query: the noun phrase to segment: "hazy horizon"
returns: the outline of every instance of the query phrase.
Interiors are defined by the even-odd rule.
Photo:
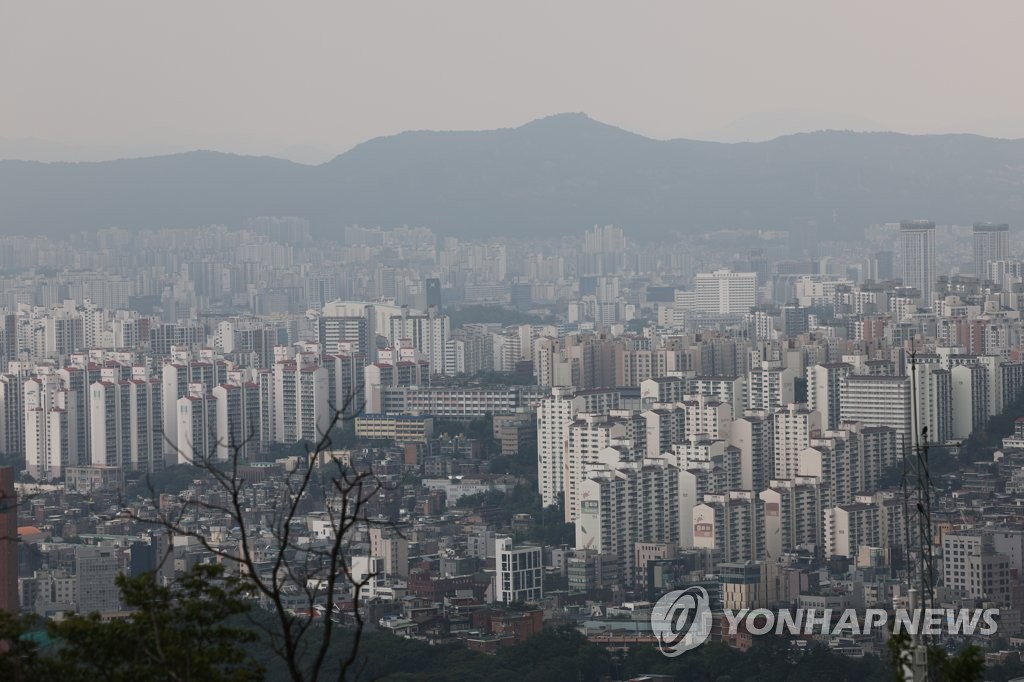
[[[828,128],[923,133],[972,133],[994,137],[1024,137],[1024,96],[1008,85],[1017,81],[1014,28],[1024,19],[1024,7],[1010,1],[973,5],[915,0],[893,6],[881,3],[835,6],[799,0],[781,6],[734,2],[694,5],[664,1],[632,5],[604,2],[520,3],[502,7],[458,0],[418,5],[385,1],[349,8],[319,1],[299,6],[265,5],[229,0],[215,5],[189,0],[161,7],[116,0],[67,5],[44,1],[0,6],[0,79],[6,102],[0,113],[0,157],[80,160],[201,149],[278,156],[311,163],[326,160],[366,140],[409,130],[482,130],[513,127],[560,112],[586,112],[591,118],[655,139],[685,138],[733,142]]]
[[[77,145],[35,138],[13,139],[0,137],[0,160],[14,160],[52,162],[88,162],[157,156],[195,151],[210,151],[249,156],[269,156],[308,165],[317,165],[328,161],[366,142],[382,137],[392,137],[407,132],[485,132],[503,129],[514,129],[542,119],[566,115],[581,114],[600,123],[611,125],[584,112],[556,112],[515,125],[472,129],[412,129],[396,131],[356,142],[348,148],[333,150],[325,145],[293,145],[274,151],[268,151],[153,143],[138,145],[127,144]],[[759,113],[737,121],[719,131],[700,135],[660,138],[643,134],[625,127],[613,126],[622,130],[656,140],[688,140],[726,143],[761,142],[795,134],[828,131],[872,132],[917,135],[970,134],[999,139],[1024,139],[1024,135],[1016,136],[987,135],[965,131],[910,133],[878,127],[867,127],[838,123],[834,125],[810,125],[758,135],[731,135],[727,133],[761,122]],[[765,112],[767,131],[772,126],[781,126],[777,117],[771,117],[772,112]],[[800,112],[776,112],[787,114]]]

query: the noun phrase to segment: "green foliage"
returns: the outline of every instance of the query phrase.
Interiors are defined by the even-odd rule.
[[[500,510],[499,519],[507,523],[514,514],[525,513],[530,514],[534,520],[533,527],[518,536],[516,540],[551,545],[573,544],[575,540],[575,524],[564,522],[564,514],[558,506],[542,507],[540,495],[534,484],[519,484],[508,492],[493,490],[478,494],[460,497],[456,504],[458,508],[473,509],[496,508]]]
[[[566,680],[597,681],[608,677],[612,671],[610,654],[603,648],[589,642],[572,627],[547,629],[519,645],[501,649],[494,656],[474,652],[453,645],[431,646],[421,642],[408,641],[380,633],[369,635],[364,639],[365,668],[363,676],[367,679],[379,679],[392,681],[419,680],[434,682],[559,682]]]
[[[439,436],[445,434],[450,437],[462,435],[468,438],[480,440],[486,442],[493,440],[493,416],[488,414],[483,416],[465,420],[438,418],[434,418],[434,435]]]
[[[490,371],[482,370],[470,377],[471,381],[478,382],[482,384],[515,385],[533,385],[535,382],[535,377],[511,372]]]
[[[630,650],[622,662],[624,677],[637,676],[645,673],[672,675],[681,680],[748,682],[816,682],[820,680],[836,680],[854,682],[891,682],[892,674],[888,667],[876,657],[850,658],[834,653],[825,645],[813,643],[802,649],[791,648],[790,641],[783,637],[766,636],[754,638],[752,648],[746,652],[737,651],[720,642],[709,642],[676,658],[667,658],[651,646],[637,647]]]
[[[665,657],[652,646],[638,645],[625,652],[611,653],[599,645],[593,644],[571,627],[548,628],[521,644],[499,650],[495,655],[480,654],[451,645],[430,646],[422,642],[402,640],[384,633],[369,633],[364,640],[365,667],[364,678],[394,681],[422,680],[432,682],[497,680],[501,682],[578,680],[583,682],[613,679],[627,679],[647,674],[669,675],[676,679],[704,682],[817,682],[821,680],[836,680],[852,682],[891,682],[893,675],[889,666],[876,657],[850,658],[834,653],[826,646],[814,643],[803,649],[792,648],[788,639],[770,636],[755,638],[753,647],[745,653],[718,642],[709,642],[676,658]]]
[[[936,646],[929,646],[927,652],[928,666],[931,679],[941,682],[979,682],[986,678],[984,657],[980,649],[970,644],[953,657],[943,649]],[[912,661],[912,639],[906,632],[891,635],[887,643],[889,655],[889,663],[894,672],[894,678],[900,682],[908,682],[904,672],[904,663]]]
[[[479,494],[463,496],[456,503],[458,508],[474,509],[484,507],[499,507],[505,518],[511,518],[512,514],[525,513],[535,514],[540,512],[540,495],[530,486],[520,484],[515,486],[508,493],[495,489]]]
[[[488,464],[490,473],[509,474],[527,480],[535,489],[537,480],[537,452],[535,443],[529,443],[512,456],[498,455],[490,459]]]
[[[958,458],[960,463],[971,463],[984,460],[990,461],[993,452],[1001,447],[1001,440],[1013,433],[1015,419],[1024,413],[1024,398],[1007,406],[1002,413],[989,419],[982,428],[975,430],[963,443],[960,449]],[[956,463],[943,467],[942,473],[954,470]]]
[[[0,680],[27,680],[37,676],[36,672],[41,670],[40,655],[41,644],[39,636],[46,637],[42,630],[43,626],[35,616],[16,616],[0,610]]]
[[[140,497],[148,499],[153,498],[165,493],[170,494],[177,494],[187,489],[194,480],[207,478],[209,474],[204,468],[193,464],[178,464],[146,475],[134,482],[127,485],[124,492],[125,499],[131,500]]]
[[[250,658],[244,646],[258,640],[257,630],[227,624],[227,620],[249,611],[242,583],[237,579],[225,578],[221,566],[198,565],[169,586],[158,586],[152,574],[117,578],[127,608],[133,610],[125,617],[103,621],[98,614],[75,615],[47,624],[45,633],[53,642],[53,652],[43,652],[29,635],[39,624],[33,620],[4,618],[0,622],[0,638],[14,645],[0,655],[0,679],[81,681],[102,680],[132,682],[167,680],[200,680],[218,682],[244,682],[263,679],[264,669]]]

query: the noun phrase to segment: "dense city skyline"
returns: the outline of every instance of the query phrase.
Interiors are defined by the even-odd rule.
[[[742,680],[1024,680],[1024,105],[1016,49],[1024,6],[1016,2],[785,3],[564,0],[331,3],[174,2],[0,3],[0,676],[18,680],[173,679],[313,682],[351,679],[654,682]]]

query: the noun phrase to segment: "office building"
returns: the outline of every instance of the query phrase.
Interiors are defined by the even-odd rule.
[[[921,220],[906,220],[900,222],[900,254],[902,265],[902,279],[904,286],[916,288],[920,293],[923,307],[930,308],[932,304],[932,294],[936,280],[935,261],[935,222]]]
[[[994,602],[1004,608],[1011,606],[1012,587],[1015,582],[1012,557],[995,551],[991,535],[979,530],[967,530],[944,534],[942,541],[942,568],[943,584],[958,596]]]
[[[757,290],[756,273],[733,272],[728,270],[717,270],[711,273],[700,273],[695,276],[696,310],[702,314],[720,315],[740,315],[748,313],[757,304]]]
[[[537,546],[515,546],[510,537],[502,537],[495,540],[495,586],[494,597],[496,602],[507,604],[538,602],[543,598],[543,566],[541,548]]]
[[[117,548],[106,546],[77,546],[74,551],[75,572],[78,596],[76,612],[86,614],[94,612],[104,613],[121,611],[121,599],[120,590],[116,584],[116,577],[120,570]]]

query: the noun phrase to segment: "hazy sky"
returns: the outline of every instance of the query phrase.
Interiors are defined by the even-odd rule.
[[[328,156],[369,138],[410,129],[476,129],[513,126],[555,112],[574,111],[654,137],[758,138],[799,129],[843,127],[923,132],[965,131],[1024,138],[1024,94],[1019,37],[1024,21],[1024,4],[1016,0],[982,2],[905,0],[879,2],[678,0],[667,1],[465,0],[334,2],[258,2],[253,0],[91,1],[0,0],[0,139],[36,138],[59,144],[139,150],[202,147],[249,153],[287,153],[297,158]]]

